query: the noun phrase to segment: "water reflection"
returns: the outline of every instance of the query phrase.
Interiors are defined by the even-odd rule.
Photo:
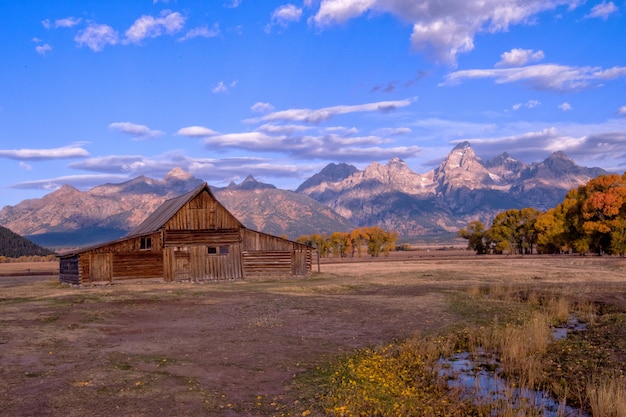
[[[449,387],[454,389],[458,389],[465,398],[473,399],[476,404],[488,404],[492,405],[491,415],[496,416],[506,411],[535,409],[540,415],[548,417],[576,417],[587,416],[587,414],[579,410],[568,406],[554,399],[546,392],[512,386],[503,378],[499,376],[503,372],[500,364],[495,356],[484,352],[479,352],[472,355],[468,352],[461,352],[448,359],[439,360],[440,369],[439,376],[445,378]]]

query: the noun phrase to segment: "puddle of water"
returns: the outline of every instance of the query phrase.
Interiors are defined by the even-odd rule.
[[[565,324],[557,326],[552,329],[552,336],[555,341],[561,340],[565,339],[570,332],[577,331],[584,331],[588,330],[588,324],[580,321],[578,317],[572,315]]]
[[[541,410],[541,415],[548,417],[584,417],[588,415],[577,409],[564,405],[550,397],[546,392],[511,386],[505,379],[498,376],[502,370],[495,356],[481,352],[473,356],[468,352],[461,352],[448,359],[439,361],[439,376],[447,379],[447,383],[450,388],[461,390],[464,398],[473,399],[476,404],[487,403],[506,404],[505,409],[514,409],[531,406],[537,410]],[[492,415],[497,416],[500,410],[494,408]]]

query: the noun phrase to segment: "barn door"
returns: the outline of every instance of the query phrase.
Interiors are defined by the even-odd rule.
[[[105,253],[103,254],[92,254],[90,257],[90,279],[93,283],[93,281],[112,281],[111,266],[111,253]]]
[[[174,278],[175,281],[190,280],[191,278],[190,251],[188,247],[182,247],[174,249],[174,262],[173,266]]]
[[[297,250],[292,251],[292,276],[302,276],[307,275],[308,271],[307,265],[311,262],[309,256],[311,251]]]

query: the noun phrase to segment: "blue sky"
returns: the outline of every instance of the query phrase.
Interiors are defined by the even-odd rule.
[[[348,162],[360,167],[399,156],[418,174],[432,170],[458,142],[468,140],[478,155],[487,160],[505,151],[523,162],[538,162],[561,149],[580,165],[595,166],[622,173],[626,168],[626,1],[538,0],[309,0],[288,2],[264,0],[152,0],[64,1],[6,0],[0,7],[0,53],[4,60],[0,66],[0,206],[13,205],[27,198],[38,198],[66,183],[83,190],[107,182],[120,182],[143,174],[158,179],[177,165],[217,187],[253,175],[259,180],[292,190],[330,162]]]

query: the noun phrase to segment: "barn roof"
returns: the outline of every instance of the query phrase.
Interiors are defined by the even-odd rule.
[[[129,237],[149,234],[160,230],[165,224],[169,220],[188,202],[196,197],[203,191],[207,191],[212,198],[217,201],[206,182],[193,190],[180,196],[167,200],[140,224],[126,236]]]

